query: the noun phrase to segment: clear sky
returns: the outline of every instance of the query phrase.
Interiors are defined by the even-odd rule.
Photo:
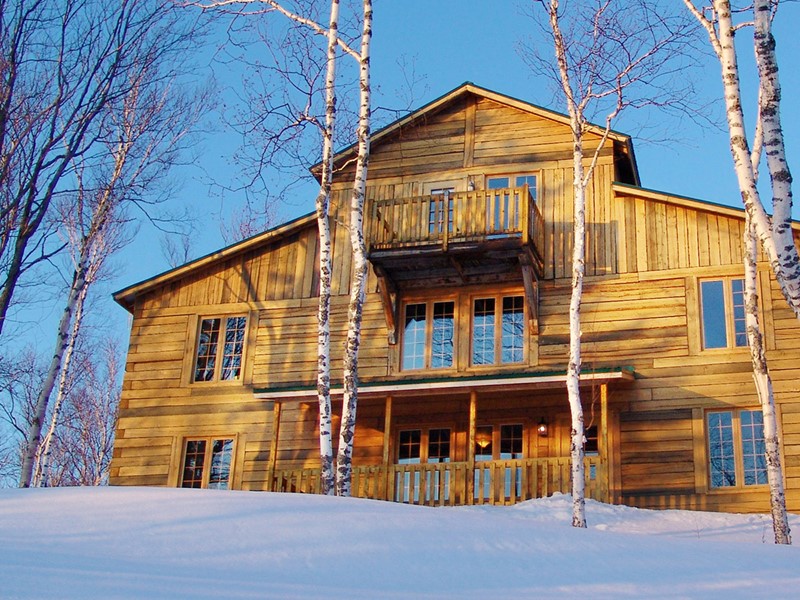
[[[393,91],[404,86],[398,60],[414,61],[417,75],[425,77],[424,87],[418,87],[415,106],[423,105],[466,81],[563,112],[564,108],[555,102],[547,83],[532,76],[517,52],[519,41],[537,32],[528,18],[522,15],[518,0],[376,0],[372,62],[373,84],[381,90],[377,101],[390,103]],[[690,120],[659,117],[658,125],[677,141],[654,144],[637,136],[635,115],[623,116],[614,129],[632,134],[643,187],[739,206],[739,194],[731,164],[726,131],[697,125]],[[189,206],[205,223],[194,242],[192,256],[200,256],[224,246],[216,216],[234,209],[241,198],[228,192],[223,200],[209,190],[208,177],[224,182],[233,169],[231,159],[239,139],[229,132],[217,131],[204,136],[195,168],[181,170],[179,191],[172,203],[176,206]],[[783,116],[790,163],[797,175],[796,157],[800,154],[800,118],[794,108],[800,95],[800,75],[796,66],[800,50],[797,32],[800,22],[800,7],[790,3],[781,5],[776,27],[784,100]],[[169,267],[159,248],[158,235],[146,224],[129,247],[116,257],[117,273],[106,285],[109,292],[150,277]],[[291,203],[280,208],[277,219],[281,222],[313,210],[314,185],[298,188]],[[709,57],[700,92],[709,100],[719,97],[721,87],[718,62]],[[214,69],[222,86],[231,86],[233,93],[241,83],[234,64]],[[126,314],[119,306],[108,309],[109,325],[125,330]],[[744,69],[752,69],[752,45],[741,52]],[[742,44],[748,43],[749,31],[741,32]]]

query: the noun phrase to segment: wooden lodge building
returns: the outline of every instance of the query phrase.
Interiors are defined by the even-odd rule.
[[[567,361],[572,221],[571,133],[565,116],[467,83],[373,135],[365,220],[370,267],[360,360],[360,385],[352,493],[357,496],[423,504],[509,503],[569,490],[569,413],[564,378]],[[614,132],[602,153],[588,191],[586,273],[582,313],[583,349],[582,392],[587,430],[587,492],[598,500],[642,506],[742,511],[769,510],[760,413],[743,326],[743,210],[641,188],[631,138]],[[318,492],[318,413],[316,395],[317,232],[314,215],[308,215],[117,292],[114,299],[134,315],[111,474],[113,485],[145,485]],[[800,511],[800,331],[766,264],[759,264],[760,305],[779,415],[789,510]],[[341,366],[351,268],[346,211],[354,168],[352,147],[338,154],[333,199],[332,367],[334,414],[341,409]],[[593,129],[585,145],[593,152],[600,137]]]

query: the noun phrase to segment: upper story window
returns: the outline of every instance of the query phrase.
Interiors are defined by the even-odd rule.
[[[518,363],[524,361],[524,301],[522,296],[509,296],[500,298],[479,298],[474,300],[473,307],[472,338],[472,364],[476,366],[498,364]]]
[[[500,189],[514,187],[521,187],[527,184],[529,187],[530,193],[533,199],[536,200],[537,194],[537,177],[533,174],[520,174],[516,175],[510,175],[487,177],[486,184],[486,189]]]
[[[727,410],[707,412],[707,433],[710,487],[715,488],[749,486],[767,483],[767,476],[764,439],[763,434],[763,413],[759,410]]]
[[[700,284],[702,339],[704,349],[743,347],[747,345],[744,303],[744,280],[740,278],[722,278],[718,279],[701,280]]]
[[[230,438],[215,439],[211,438],[186,439],[181,482],[181,487],[190,488],[229,489],[234,440]]]
[[[240,380],[242,372],[242,360],[247,320],[245,316],[231,316],[227,317],[206,318],[201,320],[195,357],[194,382],[208,381],[219,381]]]
[[[402,369],[407,370],[430,368],[448,368],[454,366],[455,303],[451,301],[435,301],[431,302],[407,304],[405,308],[402,356]]]

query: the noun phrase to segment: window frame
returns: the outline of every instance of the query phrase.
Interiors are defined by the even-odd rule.
[[[762,416],[762,411],[759,407],[753,408],[745,407],[741,408],[709,409],[703,413],[705,456],[706,482],[707,490],[711,493],[721,493],[762,489],[768,485],[767,476],[766,458],[762,456],[764,482],[745,483],[744,442],[742,434],[742,413],[753,413]],[[724,414],[728,412],[731,416],[731,442],[733,450],[734,474],[734,485],[713,485],[713,472],[711,464],[711,429],[709,423],[710,416],[714,414]],[[761,439],[763,444],[763,421],[762,423]]]
[[[535,185],[531,186],[528,182],[529,189],[534,203],[538,203],[538,185],[540,181],[540,171],[526,171],[522,172],[505,172],[493,174],[486,174],[484,177],[484,190],[516,188],[521,187],[526,183],[518,184],[517,182],[519,178],[528,178],[533,177],[535,180]],[[508,178],[509,186],[497,187],[490,187],[491,180]]]
[[[748,345],[746,334],[746,325],[744,332],[737,332],[736,325],[739,321],[736,317],[736,310],[734,286],[734,282],[741,282],[742,290],[742,308],[744,304],[745,285],[743,276],[726,275],[728,276],[714,276],[698,278],[697,283],[697,294],[700,350],[704,352],[716,352],[746,349]],[[707,332],[704,305],[704,284],[720,282],[722,286],[724,320],[725,328],[725,338],[726,342],[724,346],[709,347],[706,340],[708,336]],[[744,343],[738,343],[738,336],[744,334]]]
[[[250,327],[252,320],[252,316],[248,311],[222,314],[198,315],[196,321],[192,343],[193,350],[190,356],[188,381],[192,385],[234,385],[243,383],[246,376],[246,364],[247,348],[249,344]],[[228,330],[228,319],[244,318],[244,325],[242,329],[241,350],[239,357],[239,372],[237,377],[228,379],[221,379],[226,348],[226,334]],[[212,377],[208,379],[197,379],[199,355],[204,322],[220,319],[220,327],[214,355],[214,368]]]
[[[399,349],[399,366],[401,371],[408,372],[418,372],[429,370],[440,372],[452,371],[457,369],[459,328],[458,299],[454,297],[440,297],[417,299],[409,299],[403,302],[401,308],[401,341]],[[433,350],[434,320],[436,304],[452,304],[452,350],[451,365],[433,367],[434,354]],[[407,307],[415,305],[425,305],[425,323],[423,364],[419,367],[406,367],[405,363],[407,347],[406,324]]]
[[[178,465],[177,487],[184,489],[217,489],[230,490],[234,489],[236,456],[238,445],[237,436],[232,434],[227,435],[208,435],[186,436],[181,439],[180,461]],[[209,487],[213,462],[213,446],[215,441],[231,441],[231,446],[229,454],[228,473],[225,488]],[[201,483],[200,487],[184,485],[187,467],[186,462],[189,444],[202,441],[206,444],[204,451],[204,460],[202,468]]]
[[[480,369],[517,366],[526,364],[528,360],[528,328],[526,314],[526,299],[523,292],[506,292],[499,294],[475,294],[470,296],[469,303],[469,352],[468,363],[471,369]],[[479,363],[475,361],[476,334],[475,321],[476,302],[490,300],[494,301],[493,329],[493,348],[494,358],[492,362]],[[521,300],[521,308],[518,312],[521,316],[521,356],[519,361],[503,361],[503,332],[504,300],[512,298]],[[517,314],[516,310],[509,314]]]
[[[397,430],[396,437],[394,457],[395,464],[441,464],[455,462],[454,453],[456,449],[454,441],[456,430],[452,425],[438,425],[414,426],[404,427]],[[430,454],[430,431],[449,430],[449,436],[448,444],[449,448],[449,455],[446,461],[429,462]],[[401,439],[403,433],[412,432],[419,432],[419,458],[418,462],[400,462],[400,451],[402,446]]]

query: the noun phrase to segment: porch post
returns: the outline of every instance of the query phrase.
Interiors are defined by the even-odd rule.
[[[383,478],[377,485],[379,498],[386,500],[394,500],[394,494],[393,490],[394,476],[390,469],[391,428],[392,402],[392,395],[387,395],[385,400],[384,423],[383,452],[382,460],[384,473]]]
[[[604,462],[605,480],[605,501],[609,501],[611,475],[610,471],[611,459],[609,451],[608,438],[608,383],[601,383],[600,390],[601,413],[600,424],[599,447],[601,460]]]
[[[467,461],[468,465],[466,487],[467,498],[465,500],[465,504],[473,504],[474,496],[474,477],[475,457],[474,453],[475,443],[476,419],[477,407],[477,392],[473,389],[470,393],[469,418],[469,424],[467,446]]]
[[[278,441],[279,437],[281,412],[281,402],[275,401],[273,405],[273,425],[272,438],[270,444],[270,450],[267,473],[267,491],[278,491],[274,488],[274,475],[277,458]]]

